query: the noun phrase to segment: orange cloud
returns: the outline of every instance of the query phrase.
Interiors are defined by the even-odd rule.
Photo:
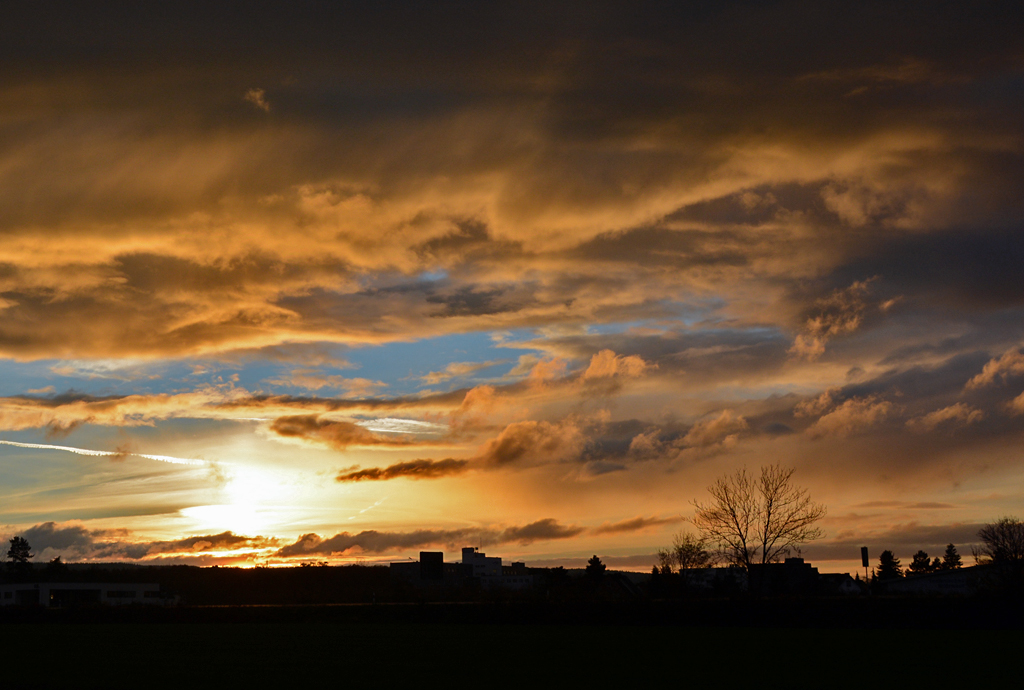
[[[789,352],[797,357],[812,360],[819,358],[825,352],[825,343],[836,336],[856,330],[861,324],[864,314],[868,307],[868,285],[871,281],[857,281],[844,289],[837,289],[830,295],[817,301],[815,305],[815,313],[808,317],[803,327],[804,332],[797,336]]]
[[[984,412],[959,402],[954,404],[931,412],[907,421],[907,426],[913,429],[921,431],[931,431],[941,426],[964,426],[978,422],[984,418]]]
[[[616,377],[614,376],[635,377],[640,376],[651,366],[640,357],[635,355],[624,356],[616,355],[613,351],[605,349],[592,356],[590,363],[583,374],[583,380]]]
[[[729,445],[735,442],[739,434],[747,430],[750,426],[742,416],[738,416],[730,410],[723,410],[717,417],[701,420],[690,429],[683,439],[683,443],[687,446],[701,448],[719,444]]]
[[[826,390],[815,398],[803,401],[797,404],[794,408],[794,416],[799,417],[820,416],[834,407],[836,403],[836,399],[840,392],[840,388],[834,387]]]
[[[422,377],[422,380],[429,385],[435,385],[454,378],[463,377],[499,364],[504,364],[507,360],[494,360],[496,361],[478,362],[453,362],[447,365],[443,371],[435,372],[430,372]]]
[[[569,419],[559,423],[533,420],[513,423],[505,427],[497,437],[487,443],[477,457],[479,462],[496,467],[544,462],[558,461],[578,456],[586,445],[587,439],[581,428],[573,420]]]
[[[266,98],[266,94],[264,90],[259,88],[252,88],[247,91],[243,99],[265,112],[270,112],[270,105]]]
[[[865,398],[851,398],[818,419],[806,432],[811,438],[817,439],[826,436],[847,436],[862,431],[886,420],[895,414],[897,409],[893,403],[873,397]]]
[[[275,385],[290,386],[312,390],[327,388],[342,390],[346,396],[355,397],[364,397],[372,395],[389,385],[381,381],[376,381],[364,378],[348,378],[336,375],[325,375],[314,369],[300,368],[293,369],[285,376],[270,379],[266,382]]]
[[[997,379],[1005,381],[1009,376],[1016,376],[1024,374],[1024,353],[1017,348],[1012,348],[998,358],[994,358],[985,364],[981,372],[968,381],[966,388],[971,390],[994,384]]]

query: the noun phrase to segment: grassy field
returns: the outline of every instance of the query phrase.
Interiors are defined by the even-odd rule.
[[[1015,669],[1024,642],[1021,631],[788,629],[784,628],[698,628],[658,626],[430,624],[416,623],[366,624],[311,623],[45,624],[0,625],[0,638],[7,661],[2,680],[5,687],[82,688],[283,687],[339,687],[357,683],[385,684],[431,678],[450,683],[472,682],[487,685],[645,686],[651,683],[684,687],[692,684],[759,685],[865,685],[889,687],[917,681],[943,688],[953,682],[979,683]]]

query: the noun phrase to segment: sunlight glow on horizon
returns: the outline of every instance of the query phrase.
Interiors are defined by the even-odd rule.
[[[1024,119],[1015,116],[1024,87],[1021,32],[991,7],[952,16],[931,6],[820,7],[710,2],[697,14],[606,3],[582,16],[574,5],[525,6],[483,2],[473,10],[364,3],[358,12],[327,12],[317,4],[247,6],[252,21],[142,2],[130,12],[71,4],[56,13],[22,2],[6,10],[0,32],[0,195],[0,537],[30,533],[44,558],[186,559],[210,565],[273,543],[281,561],[401,558],[475,537],[528,561],[606,554],[632,567],[653,563],[717,478],[744,467],[784,464],[828,511],[824,538],[803,548],[810,561],[841,564],[856,542],[909,554],[977,540],[978,526],[1024,506],[1024,196]]]

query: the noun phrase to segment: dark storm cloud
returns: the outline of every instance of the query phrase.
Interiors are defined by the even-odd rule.
[[[930,112],[937,88],[945,99],[959,98],[995,114],[983,96],[957,84],[984,72],[997,54],[996,71],[1012,58],[1018,38],[999,21],[999,5],[984,11],[933,5],[927,11],[882,3],[861,5],[856,11],[803,3],[731,7],[715,3],[680,8],[668,3],[629,10],[612,3],[498,6],[404,6],[401,11],[313,2],[286,6],[240,4],[214,8],[201,4],[155,9],[126,4],[89,12],[72,3],[44,15],[23,7],[12,11],[4,43],[8,75],[28,84],[51,75],[53,65],[88,85],[63,97],[96,99],[110,108],[130,101],[179,115],[167,119],[178,126],[208,128],[225,119],[242,128],[263,126],[258,113],[241,108],[241,96],[257,86],[278,105],[272,113],[283,122],[357,123],[383,117],[427,118],[481,101],[545,104],[548,136],[568,144],[621,140],[656,127],[703,142],[774,127],[823,137],[825,128],[851,133],[880,126],[884,119]],[[203,101],[173,98],[194,67],[220,65],[200,82]],[[679,161],[679,155],[658,152],[625,156],[618,164]],[[900,73],[901,59],[887,57],[898,44],[900,55],[914,56],[916,69]],[[859,87],[872,108],[841,97]],[[1014,89],[1007,83],[998,96],[1011,97]],[[321,157],[311,157],[306,166],[325,165]],[[147,88],[144,75],[160,75]],[[974,45],[969,36],[986,36]]]
[[[37,553],[58,553],[70,557],[84,559],[128,559],[133,560],[173,554],[192,554],[216,550],[231,550],[261,548],[278,545],[275,539],[264,537],[248,537],[234,534],[230,531],[212,535],[193,536],[177,540],[163,541],[138,541],[126,530],[91,530],[79,524],[62,524],[48,522],[32,526],[21,533]]]
[[[786,362],[791,340],[774,328],[738,329],[708,327],[690,330],[666,330],[648,334],[633,332],[553,337],[531,343],[561,355],[577,359],[589,358],[604,349],[636,355],[656,366],[658,375],[676,376],[684,373],[687,383],[698,385],[718,380],[733,380],[747,376],[756,378],[768,375]]]
[[[908,418],[922,415],[944,408],[959,406],[963,409],[971,408],[985,413],[985,420],[971,426],[978,435],[994,435],[1017,432],[1020,424],[1006,415],[1002,407],[1010,398],[1021,393],[1018,385],[973,386],[969,384],[982,376],[988,363],[1000,360],[982,352],[974,352],[948,358],[938,365],[926,366],[921,365],[887,371],[869,380],[845,386],[838,390],[836,400],[883,398],[899,404],[903,408],[903,416]]]
[[[502,531],[499,538],[501,543],[510,542],[525,545],[538,541],[565,539],[577,536],[585,531],[583,527],[561,524],[555,519],[547,518],[526,525],[510,527]]]
[[[545,465],[567,465],[576,468],[582,476],[594,476],[627,470],[631,465],[654,460],[669,464],[681,457],[714,455],[732,446],[741,438],[751,438],[763,432],[730,410],[721,410],[701,418],[692,425],[643,423],[637,419],[608,423],[601,420],[586,420],[572,414],[555,422],[531,420],[509,423],[494,437],[486,441],[472,457],[461,460],[449,458],[441,460],[422,459],[363,470],[347,470],[336,477],[337,481],[387,480],[400,478],[437,479],[473,470],[488,471],[506,471]]]
[[[580,462],[588,474],[595,475],[627,469],[621,462],[630,453],[632,440],[643,432],[651,433],[651,426],[642,426],[638,420],[592,425],[573,418],[566,418],[557,423],[531,420],[509,424],[495,437],[485,442],[477,454],[467,459],[420,459],[392,464],[387,467],[347,470],[336,476],[338,482],[381,481],[400,478],[435,479],[460,474],[472,470],[496,470],[552,463]]]
[[[211,264],[203,264],[185,259],[152,254],[135,253],[116,256],[114,267],[116,278],[124,280],[128,288],[146,293],[163,290],[178,291],[185,289],[214,292],[243,289],[253,285],[272,283],[277,286],[295,282],[305,283],[316,280],[318,274],[334,277],[344,274],[345,267],[342,263],[328,259],[321,262],[302,263],[282,261],[279,257],[254,253]]]
[[[455,229],[448,233],[431,239],[413,247],[414,251],[425,258],[436,260],[444,264],[455,263],[470,263],[474,261],[507,259],[523,255],[521,243],[500,240],[493,237],[485,224],[478,219],[461,219],[454,221]]]
[[[605,234],[583,243],[568,253],[570,257],[592,260],[642,264],[650,266],[662,265],[679,268],[722,264],[732,266],[743,266],[750,261],[748,246],[751,240],[731,233],[711,233],[699,231],[679,231],[663,228],[641,228],[621,232]]]
[[[510,290],[506,288],[495,288],[480,290],[470,287],[465,287],[448,294],[426,296],[426,303],[443,305],[442,310],[434,315],[439,317],[485,315],[518,310],[518,306],[513,302],[509,302],[506,295]]]
[[[316,415],[292,415],[275,419],[269,427],[272,432],[286,438],[298,438],[324,444],[338,450],[344,450],[350,446],[381,446],[398,447],[412,445],[413,441],[403,437],[388,436],[374,433],[352,422],[325,419]]]
[[[1002,309],[1024,305],[1024,282],[1020,279],[1024,266],[1024,234],[1020,229],[1024,220],[1024,206],[1018,206],[1015,211],[1021,214],[1007,228],[959,227],[945,231],[880,240],[870,248],[871,254],[844,264],[836,270],[837,281],[849,276],[878,275],[896,291],[907,293],[917,299],[926,298],[958,309]]]
[[[445,546],[452,548],[471,543],[481,546],[510,543],[525,545],[538,541],[558,540],[572,538],[584,532],[584,527],[564,525],[553,519],[548,518],[524,525],[501,528],[472,528],[448,530],[419,530],[404,532],[365,531],[355,534],[343,532],[325,540],[316,534],[303,535],[294,543],[283,547],[275,554],[282,557],[297,557],[346,553],[354,549],[369,553],[380,553],[403,549],[412,549],[428,546]]]
[[[627,533],[639,531],[649,528],[682,522],[683,518],[678,516],[665,518],[656,517],[638,517],[613,523],[606,523],[593,529],[592,533],[596,535]]]
[[[687,481],[714,463],[783,456],[826,468],[832,488],[866,475],[876,484],[940,475],[950,484],[1014,462],[1024,401],[1015,363],[1024,337],[1021,228],[1024,223],[1024,46],[1015,3],[715,3],[340,4],[312,1],[295,3],[23,3],[4,8],[0,45],[0,356],[22,359],[193,358],[216,362],[290,361],[295,367],[267,384],[344,390],[344,397],[254,395],[228,386],[163,395],[10,397],[0,400],[0,428],[69,430],[80,424],[150,424],[170,418],[273,419],[264,432],[333,447],[413,448],[413,442],[332,417],[400,410],[451,423],[444,455],[346,473],[362,479],[449,475],[476,468],[495,486],[502,472],[543,465],[598,488],[629,481]],[[377,397],[378,380],[327,377],[315,367],[347,365],[338,351],[399,341],[429,347],[436,336],[486,332],[531,352],[501,380],[440,395]],[[574,529],[543,521],[531,526],[307,536],[289,548],[325,553],[556,535]],[[439,364],[431,385],[466,369]],[[620,505],[605,516],[639,514]]]
[[[50,548],[60,550],[72,547],[91,546],[95,535],[104,533],[86,529],[80,525],[62,526],[58,527],[55,522],[47,522],[28,528],[21,536],[25,537],[36,550],[43,550]]]
[[[974,352],[949,358],[940,364],[931,366],[914,366],[903,369],[893,369],[886,371],[867,381],[847,385],[842,388],[843,395],[847,397],[864,397],[877,394],[897,394],[910,403],[920,402],[925,404],[947,396],[960,395],[967,382],[977,373],[981,371],[989,356],[983,353]]]
[[[991,359],[983,352],[951,357],[936,365],[921,365],[885,371],[865,381],[829,389],[817,396],[801,399],[791,396],[777,409],[751,418],[751,424],[764,428],[772,424],[784,424],[816,440],[864,434],[877,436],[877,457],[889,457],[898,447],[902,455],[900,466],[892,466],[894,472],[913,472],[920,462],[929,463],[952,452],[968,453],[980,444],[1011,444],[1020,436],[1021,426],[1010,401],[1020,392],[1016,387],[994,386],[971,387],[967,385]]]
[[[341,482],[374,481],[389,480],[399,478],[421,479],[426,478],[436,478],[458,474],[467,470],[468,461],[448,458],[441,460],[422,459],[397,463],[384,468],[372,468],[342,472],[336,476],[336,481]]]
[[[1021,257],[1001,229],[1019,226],[1020,127],[1021,40],[1002,18],[1013,5],[905,7],[884,3],[822,8],[811,3],[647,5],[640,9],[608,3],[406,5],[400,9],[307,2],[150,7],[124,3],[86,10],[76,3],[14,7],[0,31],[4,210],[0,225],[23,240],[13,276],[0,271],[0,297],[6,305],[0,349],[24,359],[62,353],[72,331],[80,356],[188,354],[313,339],[369,343],[471,329],[670,317],[691,282],[719,285],[724,302],[744,282],[788,283],[835,272],[837,290],[878,275],[901,286],[920,242],[954,225],[982,243],[975,253],[939,244],[923,256],[985,256],[985,237],[1001,262],[992,282],[971,269],[948,268],[976,299],[1011,301],[1018,297],[1008,271]],[[750,305],[751,312],[785,330],[801,306]],[[408,289],[358,289],[383,271],[404,275]],[[414,278],[441,266],[451,271],[439,284]]]
[[[793,212],[810,213],[819,219],[829,213],[821,196],[826,183],[818,182],[811,184],[787,183],[761,186],[689,204],[667,215],[664,220],[668,222],[696,222],[707,226],[728,228],[738,226],[762,226],[778,218],[781,213]],[[733,230],[731,234],[740,240],[750,242],[754,239]]]

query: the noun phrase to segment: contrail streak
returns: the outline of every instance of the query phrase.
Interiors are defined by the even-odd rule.
[[[371,505],[358,511],[357,515],[360,515],[378,506],[384,502],[389,496],[385,496]],[[347,520],[352,520],[357,516],[350,516]]]
[[[57,445],[15,442],[0,439],[0,444],[25,448],[36,449],[59,450],[87,456],[125,456],[129,455],[174,464],[196,466],[204,465],[205,461],[190,459],[186,459],[169,456],[146,454],[132,452],[102,451]]]

